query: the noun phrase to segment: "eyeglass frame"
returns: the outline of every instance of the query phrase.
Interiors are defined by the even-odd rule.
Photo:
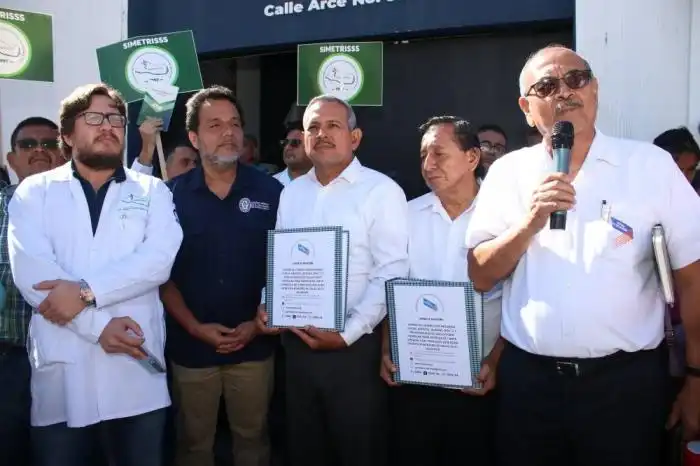
[[[120,113],[107,113],[91,111],[86,111],[76,115],[76,119],[82,117],[87,125],[92,126],[101,126],[106,119],[113,128],[125,128],[128,122],[126,116]],[[90,123],[88,120],[88,115],[99,115],[101,118],[99,123]],[[115,117],[116,116],[122,120],[122,125],[116,125],[111,121],[111,117]]]
[[[548,98],[556,94],[561,88],[562,80],[570,90],[576,90],[583,89],[591,83],[595,76],[590,68],[585,68],[583,69],[574,69],[570,70],[561,77],[550,76],[546,76],[533,83],[523,97],[528,97],[533,96],[542,99]],[[552,91],[545,95],[540,95],[536,92],[533,93],[533,89],[538,85],[548,80],[556,84]],[[581,73],[585,75],[585,83],[578,87],[568,85],[567,78],[574,75],[574,73]]]

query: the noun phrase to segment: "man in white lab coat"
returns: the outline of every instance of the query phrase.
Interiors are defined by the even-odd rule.
[[[170,403],[163,366],[164,316],[157,288],[169,278],[171,267],[182,240],[182,232],[174,212],[171,193],[161,181],[122,167],[126,117],[125,103],[116,91],[102,84],[80,87],[62,102],[60,114],[60,145],[73,161],[53,170],[26,178],[17,189],[9,206],[8,244],[14,281],[26,300],[35,310],[30,322],[29,347],[32,370],[32,431],[36,466],[88,466],[99,462],[99,454],[115,466],[151,466],[161,464],[161,443],[166,408]]]

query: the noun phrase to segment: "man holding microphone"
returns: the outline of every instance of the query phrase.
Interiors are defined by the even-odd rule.
[[[501,401],[498,442],[503,465],[657,466],[668,407],[665,402],[667,354],[663,345],[665,308],[655,274],[650,230],[659,223],[663,226],[688,338],[686,381],[669,423],[681,417],[688,436],[696,435],[700,418],[700,221],[700,200],[668,155],[650,144],[608,137],[595,130],[599,85],[588,63],[573,51],[562,46],[548,46],[531,56],[521,72],[519,104],[530,126],[537,126],[546,143],[507,154],[493,164],[484,183],[467,234],[469,274],[477,289],[487,290],[504,278],[501,334],[506,341],[498,372]],[[574,128],[569,173],[556,173],[552,157],[551,132],[557,121],[570,121]],[[566,225],[549,226],[551,213],[566,212]]]

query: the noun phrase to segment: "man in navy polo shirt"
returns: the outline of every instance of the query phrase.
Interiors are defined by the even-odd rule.
[[[168,350],[171,359],[175,395],[178,403],[178,439],[177,466],[214,466],[213,448],[220,398],[223,393],[233,437],[233,453],[236,466],[260,466],[269,464],[269,444],[267,432],[267,416],[273,378],[273,342],[266,336],[259,335],[254,321],[266,274],[267,231],[274,228],[282,185],[270,176],[238,161],[243,147],[243,111],[233,93],[227,88],[216,86],[198,92],[187,101],[186,126],[190,140],[200,154],[201,165],[169,182],[184,236],[169,282],[162,286],[161,296],[169,315]]]

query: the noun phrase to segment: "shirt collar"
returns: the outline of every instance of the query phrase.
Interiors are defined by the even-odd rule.
[[[595,134],[587,155],[585,160],[594,159],[598,161],[602,161],[613,166],[619,166],[620,162],[615,148],[611,142],[611,138],[605,135],[595,128]],[[539,143],[536,147],[546,155],[546,159],[548,163],[551,163],[552,157],[547,151],[544,143]]]
[[[610,138],[602,134],[596,127],[596,133],[590,148],[589,149],[589,155],[591,155],[597,160],[602,161],[614,166],[619,166],[620,163],[617,152],[611,143]]]
[[[466,215],[470,214],[474,209],[476,205],[478,198],[478,193],[469,207],[464,211],[455,219],[451,219],[446,210],[442,204],[438,196],[432,191],[430,194],[431,198],[429,203],[428,201],[424,207],[425,208],[430,208],[432,212],[437,213],[443,217],[443,218],[452,222],[456,221]]]
[[[119,165],[115,170],[112,176],[108,181],[114,181],[118,183],[122,183],[122,182],[126,181],[126,173],[124,169],[123,165]],[[70,165],[73,177],[79,180],[85,181],[78,171],[76,166],[74,160],[71,160]]]
[[[358,157],[353,157],[353,158],[349,165],[338,175],[336,179],[332,180],[331,183],[338,179],[343,179],[348,182],[352,183],[356,182],[359,178],[363,168],[363,166],[357,158]],[[315,168],[312,168],[308,173],[312,180],[318,183],[319,182],[315,174]]]
[[[231,192],[241,189],[251,184],[251,172],[257,170],[257,169],[238,162],[237,167],[236,177],[231,188]],[[199,164],[191,170],[192,174],[189,183],[190,188],[193,190],[205,190],[209,191],[209,188],[206,183],[204,170],[201,164]]]

